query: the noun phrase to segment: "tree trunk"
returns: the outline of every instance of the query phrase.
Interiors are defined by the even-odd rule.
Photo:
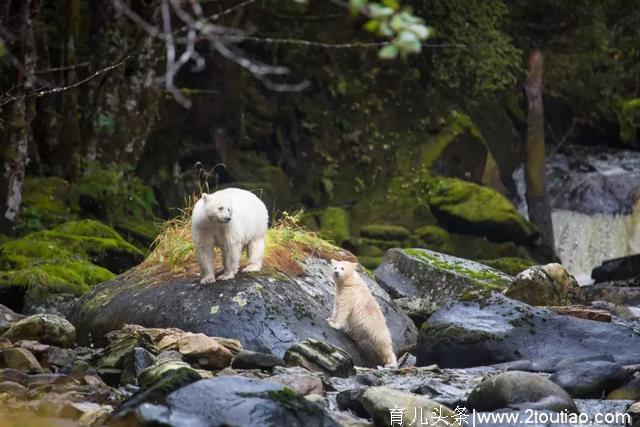
[[[554,252],[554,238],[550,202],[547,191],[545,167],[544,117],[542,95],[543,57],[540,51],[536,50],[529,57],[528,73],[525,88],[528,103],[527,126],[527,136],[525,146],[525,163],[526,197],[528,208],[529,218],[539,229],[544,244],[550,248],[552,253]]]
[[[22,39],[15,43],[12,50],[23,67],[16,67],[16,76],[15,81],[19,89],[15,92],[17,99],[11,106],[7,129],[7,143],[2,152],[2,162],[3,168],[0,180],[0,233],[12,234],[14,232],[22,199],[22,188],[28,156],[29,146],[33,138],[31,123],[35,115],[35,97],[27,98],[23,96],[33,91],[33,74],[36,62],[36,46],[33,25],[40,7],[39,0],[23,0],[16,19],[17,23],[14,34],[21,35]]]

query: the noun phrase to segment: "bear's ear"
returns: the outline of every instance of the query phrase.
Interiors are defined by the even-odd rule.
[[[206,193],[202,193],[201,198],[202,200],[206,201],[207,199],[208,194]]]
[[[335,266],[337,262],[335,261],[337,260],[331,259],[331,265],[334,266]]]
[[[349,263],[352,267],[357,268],[358,264],[357,262],[351,262]]]

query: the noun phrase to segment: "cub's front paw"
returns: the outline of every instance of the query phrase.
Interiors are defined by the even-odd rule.
[[[334,321],[330,319],[327,319],[328,324],[333,328],[336,329],[340,329],[340,325],[339,325]]]
[[[255,265],[249,264],[244,269],[243,267],[242,272],[259,272],[261,268],[259,265]]]
[[[231,279],[235,277],[235,274],[233,273],[224,273],[217,278],[220,280],[227,280]]]
[[[205,285],[211,284],[217,281],[214,275],[207,275],[200,280],[200,284]]]

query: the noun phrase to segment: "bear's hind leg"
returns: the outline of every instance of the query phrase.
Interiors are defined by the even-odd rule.
[[[200,283],[204,285],[213,283],[216,281],[215,274],[215,251],[214,253],[215,242],[212,236],[205,232],[203,233],[193,235],[196,255],[201,272],[202,279],[201,277]]]
[[[223,258],[224,270],[223,274],[218,277],[219,280],[226,280],[234,278],[239,269],[240,261],[243,247],[241,246],[229,244],[224,246],[223,253]]]
[[[263,238],[258,238],[260,239],[255,239],[249,242],[248,247],[248,265],[241,271],[246,272],[257,272],[261,270],[263,259],[265,247],[265,243]]]

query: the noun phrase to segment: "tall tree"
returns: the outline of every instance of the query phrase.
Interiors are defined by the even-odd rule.
[[[544,243],[553,251],[554,245],[554,238],[550,202],[547,190],[545,170],[544,110],[542,96],[543,56],[539,50],[535,50],[529,57],[528,66],[528,72],[525,87],[525,91],[528,103],[527,124],[527,134],[525,146],[525,163],[526,195],[529,218],[538,228]]]
[[[28,156],[29,146],[33,139],[31,124],[35,116],[35,97],[24,96],[33,90],[36,59],[36,47],[34,26],[40,7],[40,0],[20,0],[12,2],[10,10],[15,10],[13,32],[16,36],[14,52],[17,60],[22,65],[15,68],[15,76],[16,90],[14,95],[17,99],[11,106],[6,132],[6,139],[7,143],[1,153],[2,157],[2,175],[0,179],[0,233],[12,233],[17,220],[22,198],[22,187]]]

